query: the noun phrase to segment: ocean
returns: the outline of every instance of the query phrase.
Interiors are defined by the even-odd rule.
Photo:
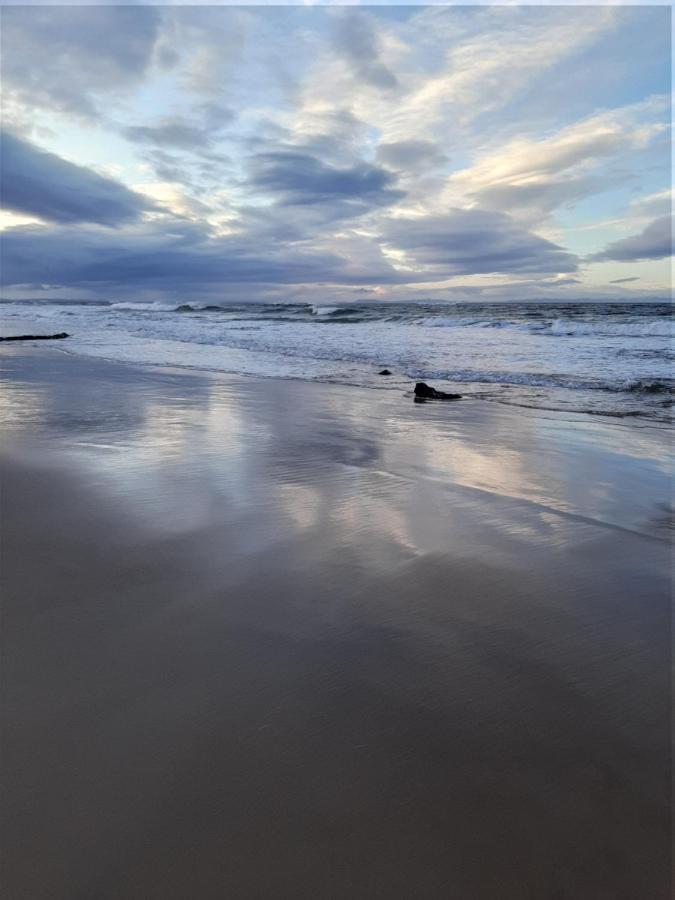
[[[549,302],[396,303],[381,301],[336,306],[304,303],[175,303],[42,301],[2,302],[2,333],[51,333],[66,330],[71,338],[56,345],[60,351],[139,364],[176,366],[250,375],[307,379],[358,385],[366,389],[410,391],[415,380],[422,380],[474,399],[522,406],[663,422],[671,421],[673,394],[673,322],[671,306],[667,303],[621,302],[553,304]],[[384,366],[393,373],[388,377],[377,374]]]

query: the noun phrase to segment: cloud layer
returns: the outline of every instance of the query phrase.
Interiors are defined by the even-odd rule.
[[[148,200],[115,181],[101,176],[84,167],[72,164],[52,153],[44,151],[8,132],[1,132],[0,137],[0,194],[4,206],[9,210],[57,223],[93,223],[112,226],[138,219],[142,212],[154,206]]]
[[[104,6],[100,7],[73,6],[40,7],[2,6],[3,91],[7,98],[48,110],[56,110],[87,118],[98,118],[100,102],[132,88],[141,82],[151,63],[155,44],[162,26],[161,12],[153,7]]]
[[[670,252],[669,67],[668,10],[612,7],[354,8],[132,7],[4,7],[2,41],[3,110],[9,127],[2,137],[1,197],[8,212],[2,239],[4,291],[48,285],[92,294],[145,291],[165,295],[232,290],[242,296],[341,295],[374,290],[377,297],[453,296],[453,290],[536,290],[570,296],[585,290],[608,295],[667,287],[659,261]],[[625,262],[637,263],[641,270],[626,276]]]
[[[83,288],[114,290],[121,286],[134,285],[141,290],[153,289],[167,294],[247,287],[245,297],[250,295],[250,286],[307,285],[365,285],[401,282],[400,276],[383,261],[376,267],[362,267],[334,251],[302,247],[256,247],[247,236],[214,236],[200,226],[186,222],[168,227],[165,220],[116,231],[112,236],[102,230],[67,227],[45,230],[35,226],[16,227],[7,232],[0,245],[0,251],[6,283],[27,285],[54,284]]]
[[[577,269],[575,257],[549,241],[531,233],[504,214],[489,211],[456,209],[443,216],[392,219],[385,227],[385,240],[398,250],[402,250],[415,265],[435,267],[441,275],[500,273],[554,273],[573,272]]]

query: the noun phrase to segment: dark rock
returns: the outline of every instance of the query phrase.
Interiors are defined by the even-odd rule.
[[[435,389],[422,382],[417,382],[414,391],[416,401],[435,400],[456,400],[461,398],[462,394],[446,393]]]
[[[194,311],[194,308],[189,304],[182,304],[177,307],[175,311],[178,312],[184,313],[185,312],[190,312]]]
[[[382,370],[377,374],[384,376],[388,376],[392,374],[392,372],[386,368]]]
[[[50,335],[21,335],[0,337],[0,341],[28,341],[41,340],[64,339],[70,336],[68,333],[63,332]]]
[[[671,386],[663,382],[654,381],[652,382],[640,382],[634,389],[635,391],[649,394],[666,393],[671,391]]]

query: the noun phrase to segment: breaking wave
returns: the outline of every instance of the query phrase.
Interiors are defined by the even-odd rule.
[[[648,322],[600,323],[573,322],[557,319],[548,328],[550,334],[558,336],[587,336],[591,335],[625,337],[664,337],[671,338],[675,337],[674,324],[672,320],[659,320]],[[546,333],[546,329],[542,329],[542,333]]]
[[[640,321],[615,323],[582,322],[557,319],[549,322],[525,323],[508,320],[496,320],[454,317],[431,317],[416,321],[426,327],[443,328],[463,328],[467,327],[509,329],[543,335],[571,337],[579,336],[656,337],[675,338],[675,323],[670,318],[647,322]]]

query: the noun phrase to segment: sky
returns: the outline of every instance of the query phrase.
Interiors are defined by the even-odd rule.
[[[3,131],[0,140],[2,296],[9,298],[199,299],[287,301],[662,298],[669,292],[671,271],[670,8],[653,6],[208,7],[134,6],[4,6],[1,10]]]

